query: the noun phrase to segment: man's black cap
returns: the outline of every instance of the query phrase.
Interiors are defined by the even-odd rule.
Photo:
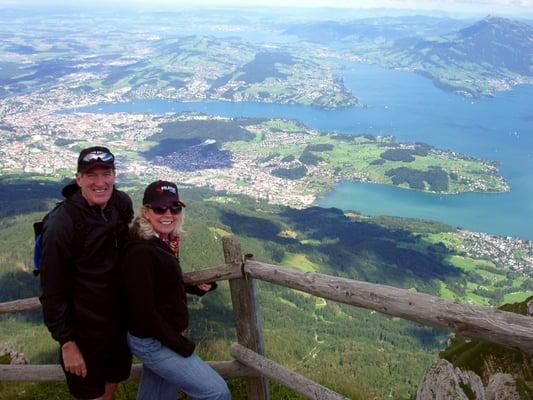
[[[77,172],[85,172],[94,167],[99,166],[109,167],[110,168],[115,169],[115,163],[114,165],[115,157],[108,148],[100,146],[94,146],[85,149],[80,152],[78,159],[77,168]]]
[[[173,182],[159,180],[151,183],[145,190],[143,200],[143,205],[152,205],[170,203],[174,203],[185,207],[185,204],[180,200],[178,191],[177,187]]]

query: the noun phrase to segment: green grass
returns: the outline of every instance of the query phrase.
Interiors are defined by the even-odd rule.
[[[495,268],[495,265],[491,262],[486,260],[476,259],[472,259],[472,258],[455,255],[447,259],[450,263],[466,271],[474,270],[477,272],[479,272],[478,268],[482,266],[486,266],[490,267]]]
[[[446,299],[451,300],[456,300],[458,296],[452,291],[442,282],[440,282],[440,291],[439,296]]]
[[[448,249],[458,251],[462,248],[463,240],[459,235],[454,232],[441,232],[429,234],[424,237],[424,240],[432,244],[443,243]]]
[[[281,119],[272,119],[263,123],[263,126],[268,129],[280,130],[286,132],[298,132],[302,131],[302,126],[294,121]]]
[[[294,268],[307,272],[315,272],[319,270],[320,266],[310,261],[305,254],[285,253],[285,254],[281,262],[281,265],[289,267]]]
[[[250,181],[249,179],[237,179],[236,183],[238,187],[244,187],[249,186],[251,182]]]
[[[230,236],[231,234],[231,232],[229,232],[221,228],[217,227],[208,227],[209,231],[213,232],[213,234],[217,237],[221,237]]]
[[[490,303],[488,299],[482,296],[475,293],[474,292],[475,289],[483,288],[483,286],[475,283],[467,282],[466,289],[466,294],[464,297],[465,301],[471,303],[479,305],[488,306],[489,306]]]
[[[533,295],[533,292],[528,291],[530,292],[515,292],[504,295],[504,303],[512,303],[521,302],[525,300],[532,295]]]

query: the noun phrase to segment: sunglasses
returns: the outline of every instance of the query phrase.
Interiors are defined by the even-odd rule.
[[[182,212],[182,205],[160,205],[154,206],[146,205],[146,207],[151,209],[155,214],[161,215],[165,214],[168,209],[172,215],[176,215]]]
[[[85,155],[82,159],[83,162],[99,161],[106,162],[110,162],[114,161],[114,157],[112,153],[95,150]]]

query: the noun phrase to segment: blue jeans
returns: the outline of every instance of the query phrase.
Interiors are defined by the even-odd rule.
[[[133,354],[143,362],[143,370],[137,395],[137,400],[176,400],[179,389],[194,400],[231,400],[231,395],[225,382],[220,375],[194,353],[188,357],[183,357],[163,345],[157,340],[153,338],[139,338],[128,333],[128,343]]]

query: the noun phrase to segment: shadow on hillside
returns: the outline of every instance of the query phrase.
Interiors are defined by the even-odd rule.
[[[289,220],[294,229],[303,233],[307,239],[313,239],[322,243],[312,247],[325,256],[331,266],[352,278],[401,287],[415,287],[420,290],[436,293],[439,289],[432,281],[438,279],[457,278],[463,275],[461,270],[444,262],[442,255],[429,254],[416,248],[420,240],[409,231],[402,229],[390,229],[371,222],[355,221],[345,216],[341,209],[312,207],[304,210],[287,209],[280,214]]]
[[[245,215],[230,211],[221,210],[221,222],[226,225],[229,226],[234,234],[258,239],[266,241],[271,241],[280,244],[295,244],[299,242],[294,239],[279,236],[282,229],[280,225],[269,219]]]
[[[61,191],[66,182],[58,183],[45,181],[29,180],[11,180],[4,178],[0,178],[0,218],[8,217],[38,211],[46,211],[50,208],[49,203],[52,200],[62,200]]]
[[[335,208],[310,207],[306,209],[296,209],[286,208],[270,219],[240,214],[236,211],[221,210],[221,222],[230,227],[235,234],[270,242],[267,246],[276,248],[278,253],[301,253],[318,265],[329,265],[336,273],[354,279],[406,288],[415,288],[420,291],[437,294],[440,289],[438,280],[452,281],[465,279],[462,271],[444,261],[445,257],[451,254],[444,246],[438,253],[408,230],[399,228],[390,228],[368,221],[354,220],[344,215],[343,211]],[[285,228],[297,232],[297,238],[283,237],[279,235]]]

